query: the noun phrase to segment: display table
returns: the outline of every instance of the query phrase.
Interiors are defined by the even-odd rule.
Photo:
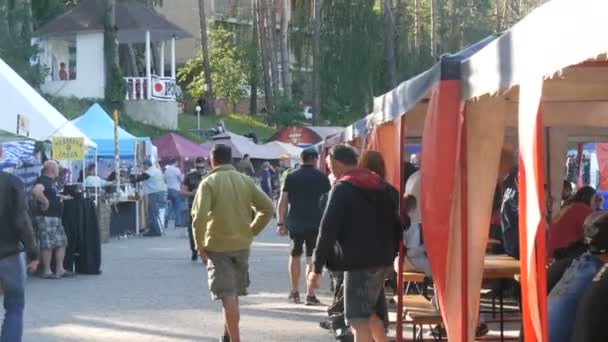
[[[128,235],[130,234],[135,236],[139,235],[140,227],[140,209],[139,200],[133,199],[123,200],[115,202],[111,204],[110,233],[112,237]]]
[[[68,270],[83,274],[101,274],[101,248],[99,224],[94,200],[78,197],[73,199],[65,200],[64,205],[63,223],[68,241],[64,263],[64,267]]]

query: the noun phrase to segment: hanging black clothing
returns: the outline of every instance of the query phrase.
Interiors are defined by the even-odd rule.
[[[64,265],[67,270],[73,270],[78,273],[85,274],[101,274],[101,253],[100,230],[94,203],[91,199],[77,198],[64,201],[64,211],[63,222],[68,241]]]

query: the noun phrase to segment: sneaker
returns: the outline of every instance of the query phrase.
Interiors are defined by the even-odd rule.
[[[191,259],[193,261],[197,261],[199,256],[198,257],[198,253],[196,252],[192,252]]]
[[[288,299],[290,302],[298,304],[302,302],[301,301],[300,296],[298,291],[292,291],[289,296]]]
[[[324,320],[324,321],[319,322],[319,327],[322,329],[327,330],[331,330],[331,324],[328,320]]]
[[[305,301],[305,305],[309,306],[320,305],[321,303],[316,297],[316,296],[312,295],[314,296],[307,296]]]
[[[223,336],[218,340],[221,342],[230,342],[231,340],[229,336]]]

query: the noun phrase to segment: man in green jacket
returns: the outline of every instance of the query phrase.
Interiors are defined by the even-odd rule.
[[[207,264],[209,288],[213,299],[222,299],[225,321],[225,331],[221,341],[240,342],[238,296],[244,296],[249,284],[248,263],[250,247],[254,239],[265,227],[271,219],[274,210],[272,201],[257,187],[251,178],[238,172],[230,164],[232,160],[232,152],[230,147],[225,145],[215,145],[211,153],[212,170],[202,181],[195,196],[192,211],[194,236],[197,249],[203,261]],[[252,208],[255,209],[255,216],[252,222]]]

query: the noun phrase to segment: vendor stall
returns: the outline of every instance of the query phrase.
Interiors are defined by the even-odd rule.
[[[136,174],[141,160],[153,155],[153,148],[149,138],[137,138],[118,126],[115,132],[114,121],[103,109],[99,104],[94,104],[86,113],[72,122],[95,142],[98,147],[95,155],[88,155],[89,164],[96,164],[95,171],[104,176],[104,180],[121,184],[118,192],[115,185],[97,186],[99,190],[90,191],[100,195],[98,203],[102,212],[109,206],[110,212],[110,222],[103,222],[102,232],[108,231],[111,236],[137,235],[141,229],[140,220],[143,204],[136,190],[129,183],[129,174]],[[119,173],[115,172],[116,168],[116,153],[118,153]],[[84,179],[88,175],[84,174]]]

